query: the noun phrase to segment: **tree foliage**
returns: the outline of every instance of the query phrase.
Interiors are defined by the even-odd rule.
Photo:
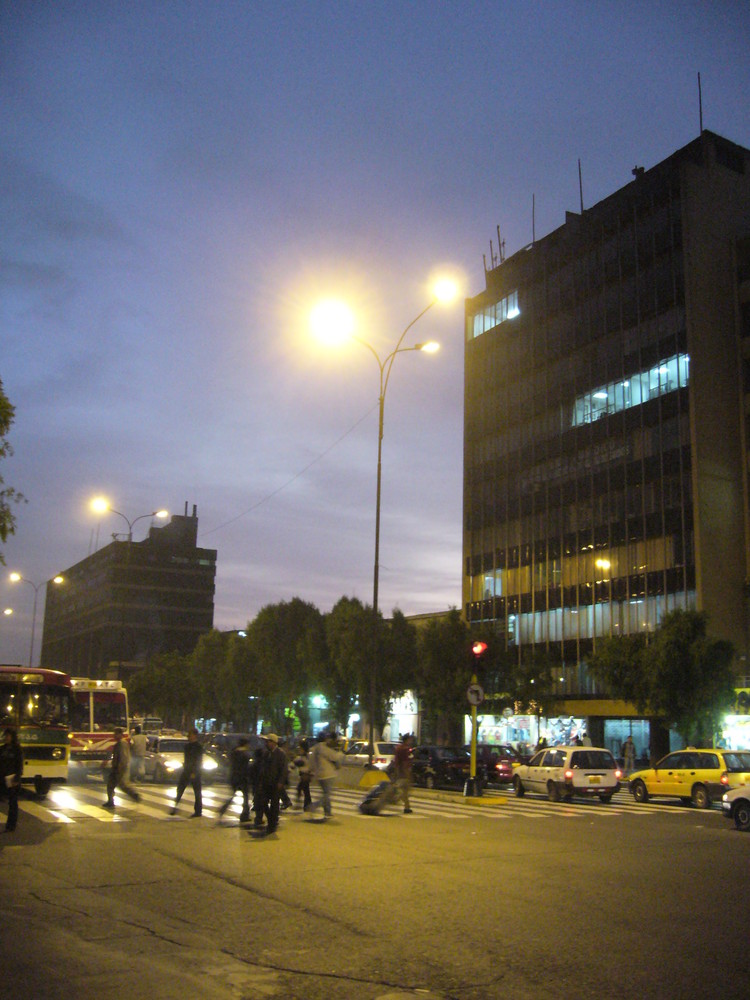
[[[447,617],[432,619],[418,632],[415,686],[422,703],[423,717],[423,732],[431,739],[453,743],[463,743],[463,720],[467,707],[466,692],[474,667],[471,659],[469,631],[456,609],[452,609]]]
[[[633,701],[640,712],[646,712],[676,728],[686,742],[707,742],[715,730],[720,716],[733,702],[735,680],[732,664],[734,650],[731,643],[707,635],[708,618],[705,612],[676,610],[667,614],[647,642],[645,636],[615,637],[601,642],[589,665],[592,675],[606,685],[613,695]]]
[[[5,485],[2,475],[0,475],[0,541],[5,542],[15,531],[16,519],[11,505],[26,501],[24,496],[11,487]],[[2,380],[0,380],[0,459],[9,457],[13,454],[13,450],[6,436],[13,422],[15,414],[15,409],[4,392]],[[0,563],[5,564],[3,552],[0,548]]]

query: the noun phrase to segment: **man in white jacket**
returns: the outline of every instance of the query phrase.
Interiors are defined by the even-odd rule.
[[[331,818],[332,809],[331,795],[338,771],[342,764],[343,754],[338,748],[338,737],[336,733],[324,733],[319,737],[310,754],[310,763],[312,776],[316,779],[321,788],[322,794],[320,798],[312,802],[309,811],[314,811],[322,805],[325,819]]]

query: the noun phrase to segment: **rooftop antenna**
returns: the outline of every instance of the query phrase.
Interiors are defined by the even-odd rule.
[[[499,223],[496,227],[497,232],[499,255],[499,260],[502,265],[505,259],[505,241],[501,239]]]
[[[578,162],[579,188],[580,206],[581,215],[583,215],[584,209],[583,196],[582,179],[581,161],[579,157]]]
[[[494,248],[492,240],[490,240],[490,255],[491,265],[493,269],[497,266],[498,261],[497,260],[497,256],[495,255]]]
[[[699,115],[699,124],[700,134],[702,134],[703,130],[702,98],[701,83],[701,75],[699,71],[697,75],[698,87]]]

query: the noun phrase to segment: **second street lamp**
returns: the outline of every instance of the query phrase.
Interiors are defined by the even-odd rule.
[[[42,586],[46,586],[46,580],[44,584],[36,584],[22,576],[20,573],[14,571],[10,575],[11,582],[23,582],[33,587],[34,593],[29,659],[28,665],[31,670],[33,663],[33,656],[35,636],[35,625],[37,613],[38,592]],[[58,585],[64,582],[63,577],[58,575],[53,578],[52,582]]]
[[[126,517],[126,515],[112,507],[107,499],[103,497],[96,497],[91,502],[90,506],[93,511],[100,514],[109,512],[117,515],[124,519],[128,526],[128,534],[127,538],[128,542],[132,542],[133,528],[136,522],[142,519],[156,517],[162,519],[168,517],[168,511],[163,509],[149,512],[142,514],[131,520]]]
[[[438,302],[448,302],[455,298],[456,290],[452,282],[442,282],[435,290],[434,297],[428,304],[404,329],[394,349],[382,359],[371,344],[353,333],[353,317],[346,307],[337,302],[329,300],[316,308],[311,317],[311,326],[318,337],[331,341],[352,339],[369,350],[377,362],[380,376],[378,406],[378,434],[375,523],[375,547],[373,577],[373,643],[369,698],[370,730],[369,759],[370,765],[373,759],[378,696],[377,688],[381,651],[379,613],[380,522],[381,516],[382,448],[385,399],[393,364],[398,354],[413,351],[432,353],[439,349],[439,345],[432,341],[407,347],[401,346],[407,334],[418,321]]]

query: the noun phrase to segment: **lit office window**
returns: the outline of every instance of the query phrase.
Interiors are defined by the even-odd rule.
[[[501,300],[486,307],[469,319],[471,335],[475,338],[504,322],[520,315],[518,304],[518,291],[515,290]]]
[[[638,373],[628,379],[602,386],[577,398],[573,406],[572,426],[578,426],[596,421],[607,414],[619,412],[688,385],[689,377],[689,355],[679,354],[661,362],[645,372]]]

